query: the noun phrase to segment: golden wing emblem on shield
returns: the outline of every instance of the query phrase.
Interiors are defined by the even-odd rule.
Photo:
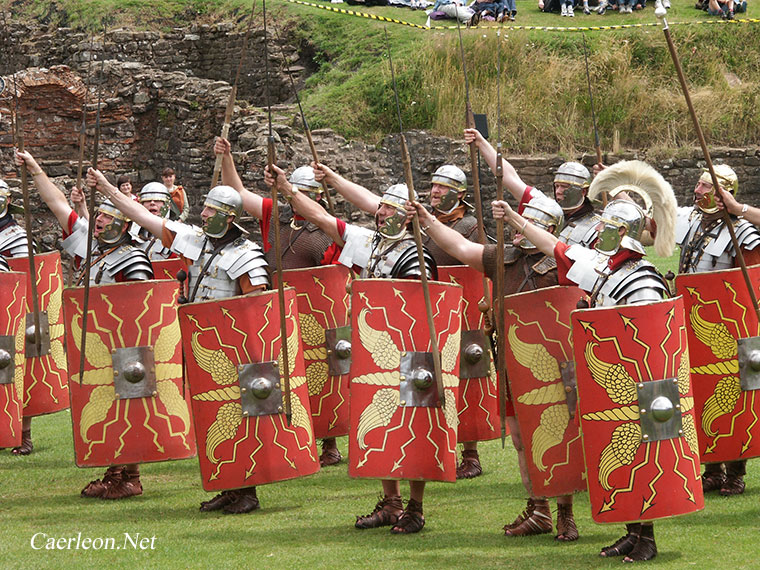
[[[238,375],[236,367],[222,349],[214,350],[208,349],[201,345],[198,339],[200,332],[194,332],[191,339],[191,347],[194,359],[200,368],[209,374],[214,382],[219,385],[229,385],[238,381]]]
[[[732,412],[734,409],[741,395],[740,377],[732,376],[727,376],[718,381],[714,392],[705,402],[702,414],[702,428],[707,435],[711,437],[718,435],[716,431],[712,429],[712,423],[721,416]]]
[[[516,359],[522,366],[529,369],[534,377],[539,381],[547,383],[560,379],[560,374],[559,365],[557,361],[543,345],[527,343],[518,338],[516,333],[517,325],[512,324],[509,329],[508,336],[510,348]]]
[[[629,404],[637,399],[636,385],[633,379],[621,363],[611,364],[603,361],[596,356],[594,352],[594,347],[598,346],[598,343],[592,342],[587,342],[585,349],[585,355],[588,367],[592,377],[595,382],[605,389],[611,401],[618,404]]]
[[[620,467],[630,465],[633,461],[641,442],[641,431],[640,424],[631,422],[620,425],[615,428],[612,434],[610,443],[604,448],[599,459],[599,481],[603,489],[608,491],[612,488],[609,482],[609,478],[613,471]]]
[[[546,467],[543,462],[543,457],[550,448],[560,444],[563,441],[570,417],[567,405],[563,403],[545,408],[541,414],[539,425],[533,434],[532,441],[532,457],[535,464],[540,471],[545,471]]]
[[[373,360],[378,367],[385,370],[394,370],[400,368],[400,362],[401,354],[388,332],[371,328],[367,322],[367,316],[368,310],[365,308],[360,311],[358,318],[358,328],[361,343],[371,355]]]
[[[206,444],[206,455],[210,462],[217,464],[219,461],[214,454],[215,449],[222,443],[231,439],[234,437],[242,421],[242,405],[238,402],[231,402],[222,405],[218,410],[215,421],[209,427],[207,431]]]
[[[357,428],[357,439],[360,449],[366,449],[367,445],[365,439],[368,433],[372,430],[379,427],[384,427],[388,425],[400,404],[400,395],[397,389],[385,388],[377,391],[374,395],[371,403],[362,411]]]
[[[693,305],[689,314],[695,336],[708,347],[715,356],[720,359],[730,359],[736,357],[738,352],[738,345],[737,340],[733,337],[724,323],[713,323],[702,318],[699,314],[700,305]]]

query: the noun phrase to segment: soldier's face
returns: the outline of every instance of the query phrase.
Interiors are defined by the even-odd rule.
[[[564,182],[555,182],[554,185],[555,200],[560,203],[562,202],[565,196],[566,191],[569,189],[570,185]]]
[[[151,213],[155,215],[160,216],[165,203],[160,200],[148,200],[141,203]]]
[[[113,216],[103,213],[99,213],[96,218],[95,224],[93,235],[96,239],[104,229],[113,222],[114,218]]]
[[[698,202],[707,195],[713,191],[713,184],[709,183],[702,180],[699,180],[694,190],[694,201]]]

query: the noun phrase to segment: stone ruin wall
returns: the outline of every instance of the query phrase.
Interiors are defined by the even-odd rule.
[[[27,147],[61,187],[69,187],[76,175],[83,98],[88,93],[87,118],[90,154],[98,96],[102,99],[99,166],[112,180],[124,172],[134,176],[136,189],[151,180],[159,179],[162,168],[170,165],[178,172],[178,181],[187,188],[196,221],[213,169],[212,144],[222,125],[230,84],[217,78],[221,75],[233,76],[239,41],[236,45],[224,24],[213,28],[178,30],[165,34],[146,32],[113,32],[91,68],[89,92],[85,85],[89,56],[90,39],[66,30],[30,37],[28,55],[19,68],[9,67],[7,58],[0,58],[0,72],[7,85],[0,97],[0,175],[18,188],[11,152],[13,141],[8,111],[14,106],[12,91],[17,88]],[[346,140],[327,128],[312,132],[322,160],[348,178],[378,192],[403,178],[396,135],[390,135],[377,146]],[[248,86],[240,91],[229,136],[238,168],[247,187],[265,194],[262,170],[266,162],[267,117],[260,98],[261,85],[247,75]],[[277,105],[272,108],[278,161],[287,171],[312,159],[295,106],[286,102],[290,95],[287,76],[278,71]],[[408,139],[417,191],[425,193],[432,172],[443,163],[454,163],[469,172],[469,154],[461,142],[420,132],[408,132]],[[757,205],[760,183],[760,148],[744,149],[713,149],[713,161],[731,163],[739,175],[743,199]],[[675,188],[680,204],[686,204],[704,163],[697,148],[686,157],[652,162]],[[565,160],[557,156],[506,156],[527,183],[549,191],[554,170]],[[53,219],[32,191],[33,214],[46,246],[55,247],[61,235]],[[358,223],[372,223],[370,218],[337,199],[338,214]],[[481,166],[482,197],[487,205],[495,194],[494,177]],[[200,62],[221,61],[227,62],[223,73],[221,63],[214,76],[200,76],[208,71]],[[628,153],[604,158],[606,163],[633,158],[646,159],[646,153]],[[250,43],[249,58],[261,62],[262,41]],[[297,65],[298,53],[290,47],[288,61],[297,66],[302,80],[306,67]],[[595,158],[591,155],[581,158],[589,167]],[[248,226],[256,235],[256,223]],[[245,101],[246,89],[252,104]]]

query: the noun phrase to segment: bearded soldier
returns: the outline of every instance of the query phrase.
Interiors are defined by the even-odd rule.
[[[282,269],[296,269],[328,265],[335,262],[341,250],[329,236],[314,224],[295,213],[288,204],[279,204],[279,220],[275,220],[272,200],[258,195],[245,189],[237,171],[231,152],[231,146],[228,140],[217,137],[214,149],[215,153],[222,156],[222,182],[235,188],[241,194],[245,211],[259,220],[265,254],[270,267],[275,267],[274,248],[275,232],[279,232],[282,246]],[[289,182],[298,190],[317,203],[323,203],[322,186],[315,178],[314,170],[307,165],[294,169]],[[323,439],[320,463],[322,467],[338,464],[342,458],[334,437]]]
[[[408,187],[404,184],[391,185],[382,195],[375,215],[376,229],[372,230],[346,223],[330,215],[317,203],[293,191],[282,170],[274,165],[274,176],[267,170],[265,181],[270,186],[276,183],[279,190],[289,197],[295,211],[322,229],[342,249],[338,262],[360,272],[361,278],[380,278],[417,279],[424,270],[431,279],[437,277],[436,264],[429,252],[424,253],[425,267],[420,267],[414,239],[407,230],[407,213],[404,207],[409,195]],[[410,497],[407,507],[403,509],[400,493],[399,481],[383,478],[382,483],[384,496],[370,515],[357,517],[355,528],[363,529],[391,526],[391,532],[395,534],[419,532],[425,524],[422,504],[425,486],[425,480],[410,480]],[[350,457],[353,466],[358,458]]]
[[[716,202],[716,194],[709,171],[704,171],[694,188],[694,206],[679,208],[676,229],[676,241],[681,249],[679,274],[726,270],[737,266],[735,251],[724,216]],[[745,487],[746,459],[721,463],[707,463],[702,479],[703,492],[718,490],[722,496],[738,495],[744,492]],[[748,209],[747,204],[735,209],[735,214],[730,216],[738,244],[742,251],[747,266],[754,265],[760,262],[760,231],[751,223],[743,218]],[[738,190],[738,177],[732,168],[725,164],[715,165],[714,170],[723,191],[732,206],[737,204],[734,198]]]
[[[626,199],[615,199],[606,206],[600,216],[594,250],[564,243],[555,236],[513,211],[506,202],[493,202],[494,217],[500,217],[524,234],[543,252],[556,258],[558,267],[560,283],[576,285],[590,294],[589,307],[609,307],[617,305],[655,303],[670,295],[667,283],[654,266],[644,259],[645,251],[640,241],[647,221],[647,212],[634,202]],[[655,246],[660,255],[665,256],[672,247],[675,227],[675,198],[671,188],[655,170],[641,161],[620,162],[602,172],[591,186],[591,190],[636,193],[643,197],[648,209],[652,210],[657,227]],[[637,522],[626,525],[627,534],[612,545],[604,548],[599,554],[603,557],[624,555],[626,562],[649,560],[657,554],[652,522]],[[649,481],[642,483],[637,478],[636,483],[645,486]],[[586,433],[584,439],[590,439],[590,434]]]
[[[189,302],[205,300],[222,299],[254,291],[260,291],[269,288],[269,274],[261,247],[246,239],[242,229],[235,223],[242,213],[242,201],[237,191],[229,186],[217,186],[208,193],[201,216],[203,223],[202,230],[177,221],[165,219],[119,194],[115,187],[111,186],[100,172],[89,169],[88,181],[122,208],[143,228],[160,239],[163,246],[185,259],[188,266]],[[201,504],[201,512],[224,509],[225,513],[240,514],[250,512],[260,507],[255,486],[240,489],[228,490]]]
[[[469,240],[474,241],[478,240],[477,227],[477,219],[469,213],[465,198],[467,187],[467,179],[465,173],[456,166],[448,164],[440,167],[433,173],[429,195],[429,206],[435,218]],[[337,191],[356,207],[371,215],[376,212],[380,204],[380,197],[364,187],[344,178],[325,165],[312,163],[318,180],[323,180]],[[477,449],[477,441],[463,441],[462,461],[457,468],[457,479],[477,477],[483,473]],[[436,244],[429,236],[423,236],[423,243],[435,260],[438,267],[460,264],[458,260]],[[481,393],[479,399],[493,398],[491,394]],[[483,406],[489,406],[486,401]]]
[[[153,273],[150,262],[144,252],[134,246],[128,233],[129,219],[108,200],[99,206],[93,234],[96,241],[93,246],[90,266],[86,268],[83,262],[86,257],[88,228],[86,221],[79,217],[69,204],[64,194],[50,180],[29,152],[16,152],[16,161],[19,166],[25,163],[27,168],[32,175],[40,196],[55,216],[64,231],[63,248],[79,262],[77,284],[81,285],[86,278],[93,285],[131,281],[142,281],[152,279]],[[138,464],[110,466],[102,479],[90,482],[82,491],[82,497],[109,499],[120,499],[143,494],[143,489],[140,481]]]

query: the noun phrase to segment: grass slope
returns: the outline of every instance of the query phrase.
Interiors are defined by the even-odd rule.
[[[550,535],[512,539],[502,536],[501,526],[512,521],[524,506],[525,493],[519,481],[515,454],[509,442],[503,451],[499,440],[480,444],[485,474],[477,479],[450,484],[429,484],[425,502],[426,528],[416,536],[391,536],[387,529],[360,531],[353,529],[354,516],[372,510],[381,486],[375,481],[348,479],[345,462],[306,478],[259,487],[262,510],[248,515],[235,516],[198,512],[198,503],[210,496],[201,490],[197,460],[145,465],[142,470],[144,496],[115,502],[79,498],[79,490],[91,479],[99,477],[102,471],[74,467],[70,417],[65,412],[34,419],[35,453],[27,458],[13,457],[7,449],[0,452],[0,539],[3,568],[139,567],[144,568],[260,567],[273,568],[400,568],[618,568],[620,559],[601,560],[597,550],[619,538],[623,525],[601,526],[591,522],[587,494],[578,494],[575,508],[581,539],[574,544],[557,544]],[[755,566],[757,529],[760,524],[760,474],[756,463],[750,462],[745,495],[729,499],[711,495],[703,512],[656,523],[659,552],[657,568],[681,568],[695,563],[703,567],[742,568]],[[124,545],[124,533],[155,538],[155,550],[32,550],[29,540],[39,531],[54,537],[115,537],[117,545]],[[338,442],[343,450],[347,447],[343,438]]]

